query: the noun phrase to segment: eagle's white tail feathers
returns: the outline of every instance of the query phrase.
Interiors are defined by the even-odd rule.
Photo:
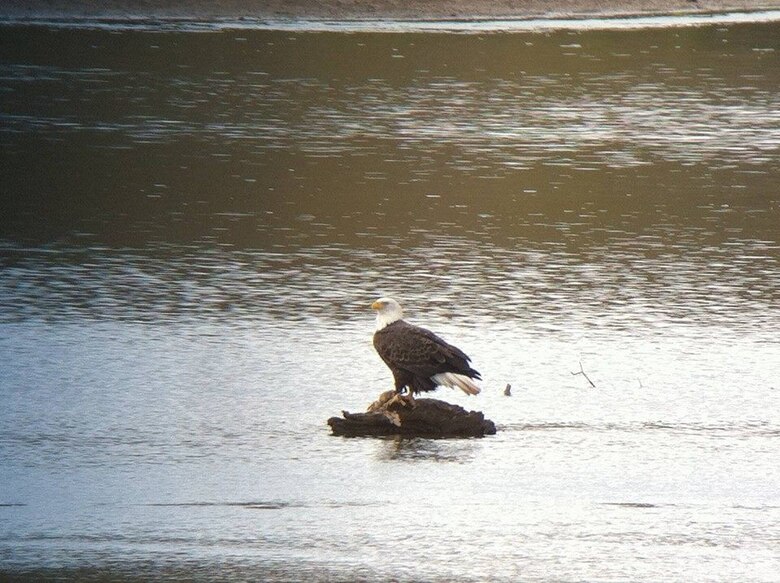
[[[480,388],[468,377],[454,373],[448,372],[434,375],[431,379],[439,385],[446,386],[452,388],[459,388],[469,395],[476,395],[480,393]]]

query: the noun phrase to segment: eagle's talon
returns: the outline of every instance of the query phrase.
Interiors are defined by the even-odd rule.
[[[368,410],[385,410],[404,408],[416,408],[416,403],[414,398],[411,394],[407,395],[402,394],[394,390],[394,394],[389,398],[385,400],[380,400],[374,403]]]
[[[400,396],[401,400],[405,406],[412,408],[416,408],[416,402],[412,392],[409,390],[408,394]]]

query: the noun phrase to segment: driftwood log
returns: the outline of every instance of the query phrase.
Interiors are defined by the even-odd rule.
[[[378,400],[371,404],[366,413],[352,413],[342,410],[342,417],[332,417],[327,421],[334,435],[351,437],[364,436],[381,436],[398,435],[410,437],[444,438],[449,437],[480,437],[497,433],[495,424],[478,411],[467,411],[461,407],[437,399],[425,398],[412,399],[400,396],[393,391],[388,391],[379,396]]]

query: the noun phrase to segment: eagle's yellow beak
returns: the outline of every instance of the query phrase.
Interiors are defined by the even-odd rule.
[[[378,301],[374,301],[371,305],[371,308],[375,310],[379,310],[384,306],[384,302],[381,302],[377,300]]]

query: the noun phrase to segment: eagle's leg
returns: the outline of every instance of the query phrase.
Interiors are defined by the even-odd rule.
[[[406,394],[399,392],[399,397],[404,404],[409,407],[412,408],[416,406],[415,400],[413,394],[411,387],[406,387]]]
[[[395,377],[395,389],[396,393],[392,401],[398,402],[405,407],[415,407],[415,404],[411,385],[406,382],[406,378],[401,378]]]

